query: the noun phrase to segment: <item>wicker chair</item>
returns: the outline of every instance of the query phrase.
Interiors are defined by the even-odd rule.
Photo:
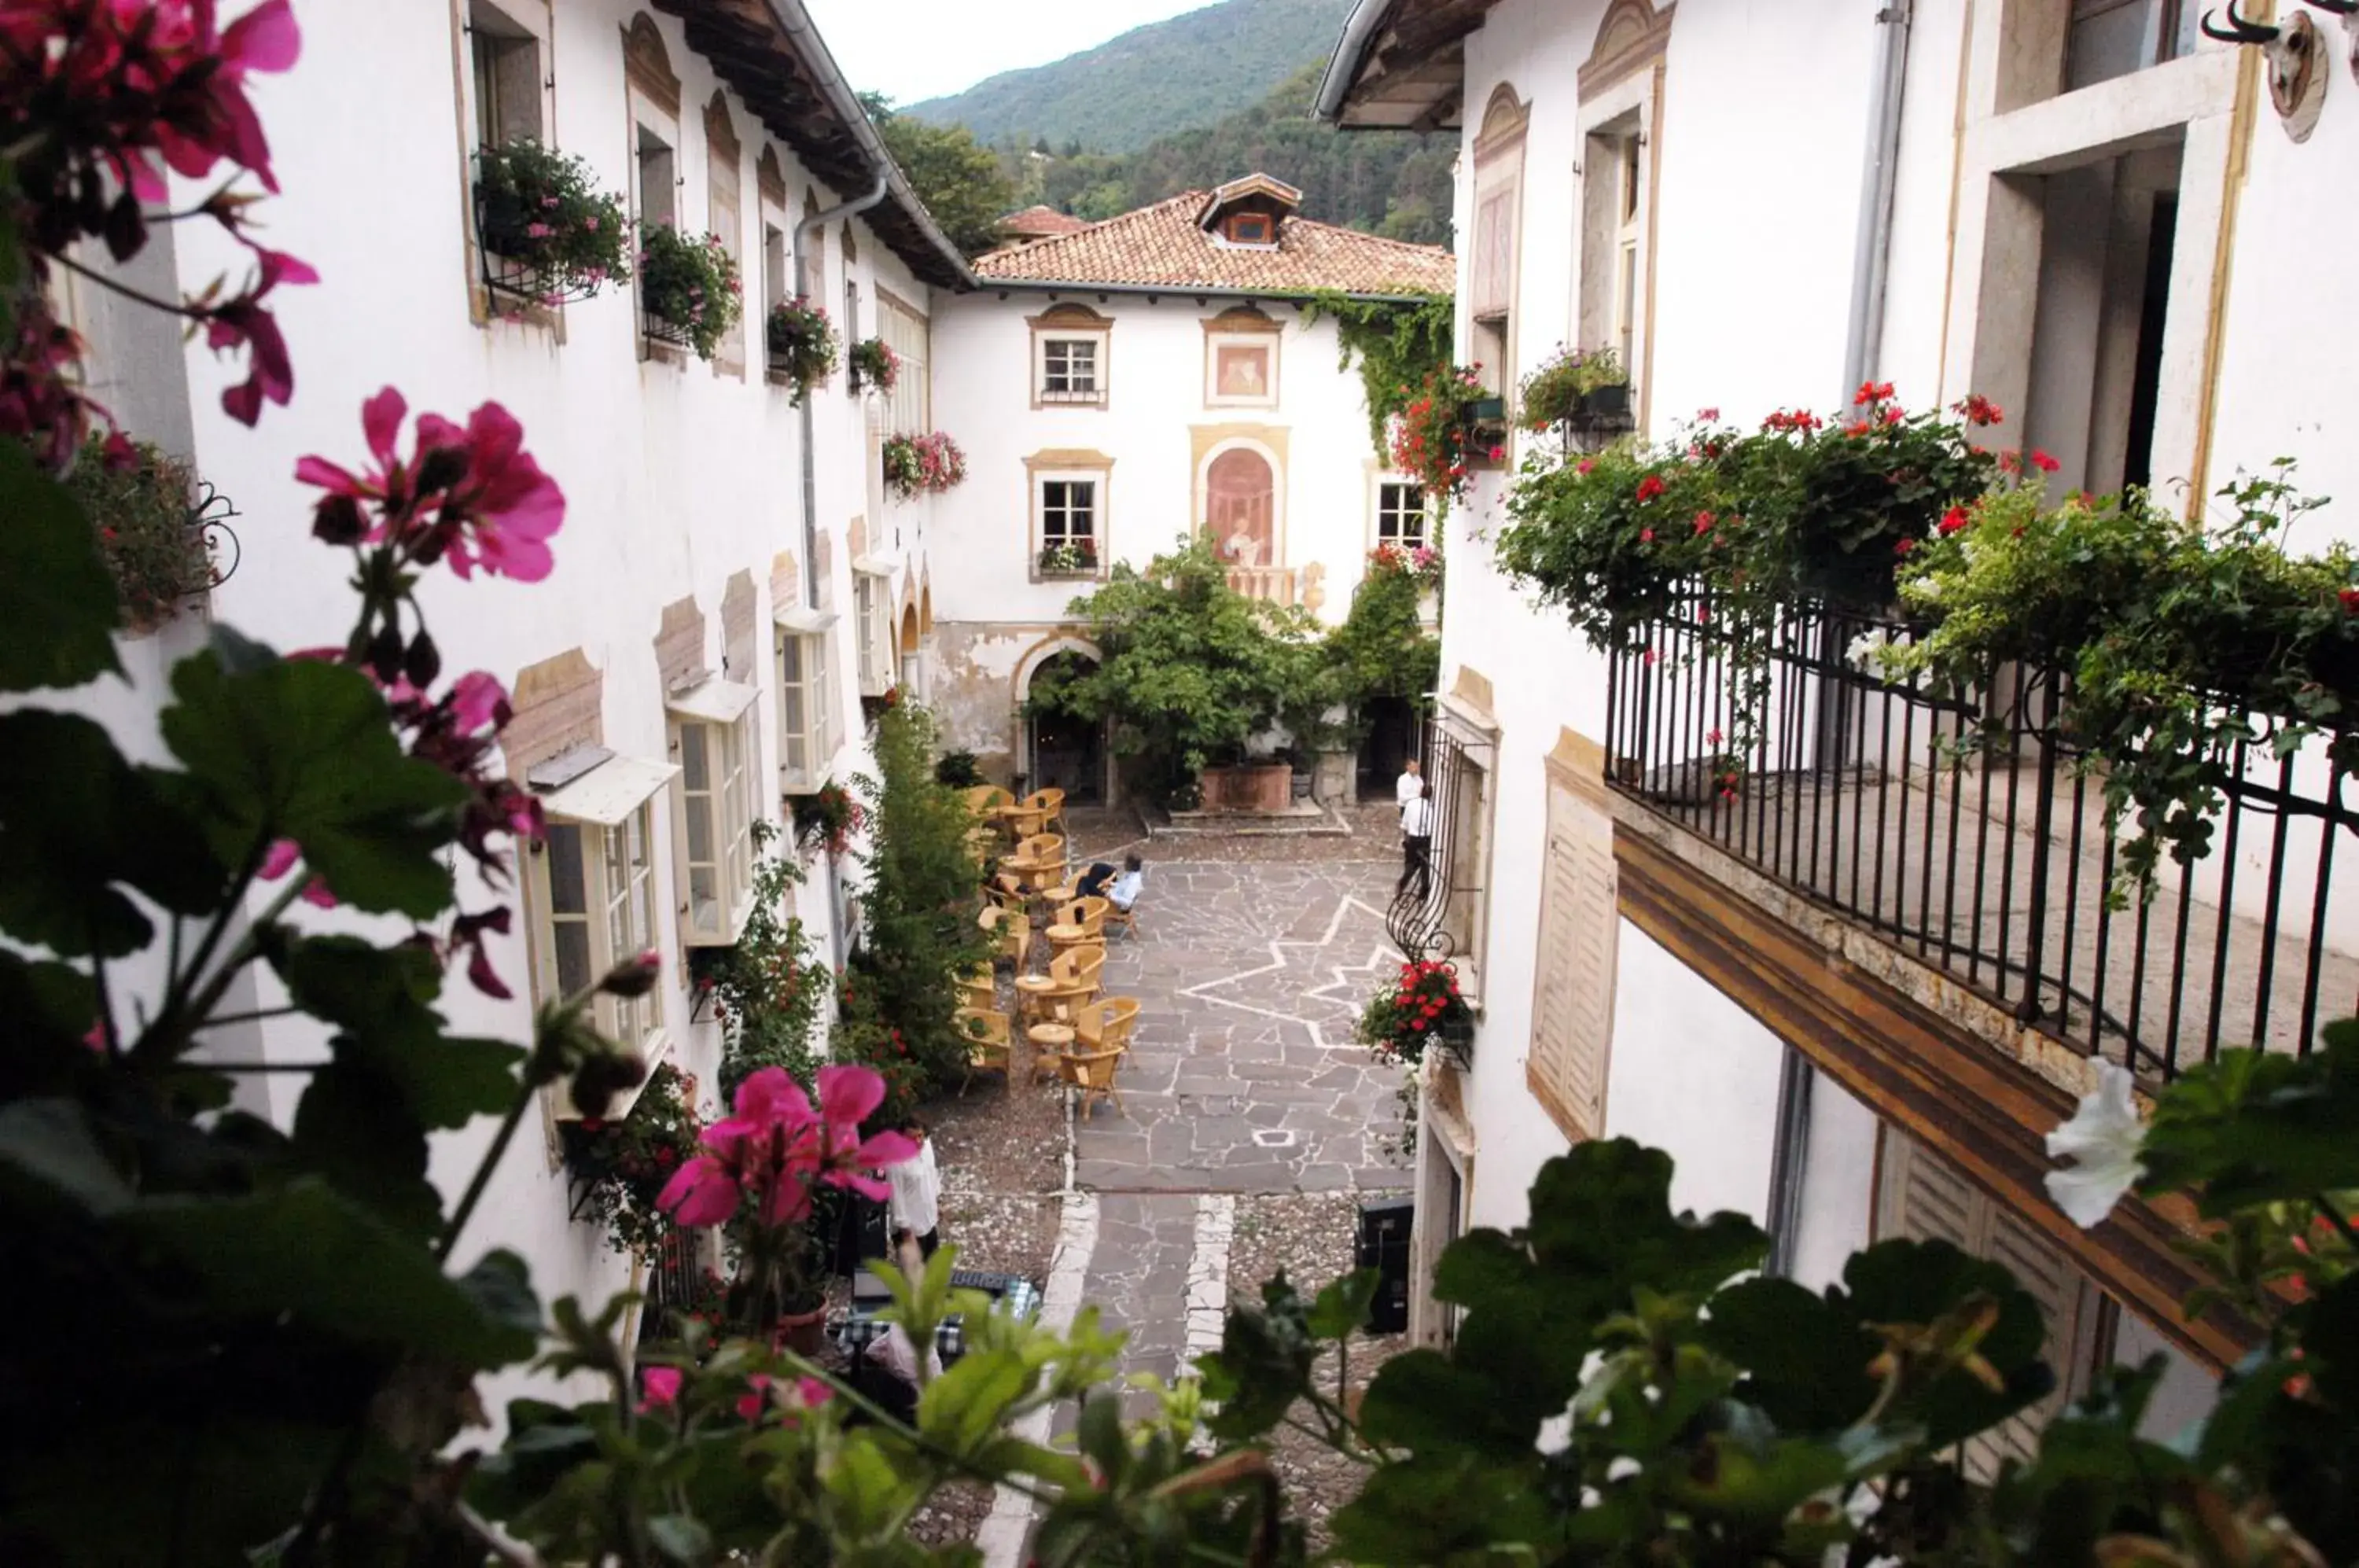
[[[999,955],[1010,958],[1020,975],[1029,951],[1031,922],[1025,914],[995,905],[982,910],[978,916],[978,925],[997,941]]]
[[[1062,811],[1066,799],[1066,791],[1059,788],[1042,788],[1025,799],[1023,805],[1028,809],[1037,809],[1043,812],[1042,824],[1054,823],[1060,833],[1066,832]]]
[[[1092,1051],[1071,1051],[1064,1054],[1060,1064],[1067,1083],[1078,1090],[1081,1097],[1080,1115],[1088,1116],[1094,1099],[1112,1098],[1119,1114],[1125,1114],[1116,1081],[1116,1073],[1125,1051],[1110,1048]]]
[[[1005,1013],[963,1007],[954,1016],[957,1026],[968,1041],[968,1052],[960,1094],[962,1098],[976,1072],[996,1072],[1006,1076],[1012,1072],[1010,1020]]]
[[[986,961],[973,969],[954,978],[961,1007],[988,1011],[995,1008],[997,1001],[997,983],[990,963]]]

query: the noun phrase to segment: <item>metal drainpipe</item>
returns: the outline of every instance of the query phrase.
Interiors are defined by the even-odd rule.
[[[814,399],[807,396],[800,400],[800,480],[806,606],[816,611],[819,591],[817,548],[815,432]],[[860,214],[881,202],[888,190],[888,169],[881,166],[870,189],[865,194],[807,217],[796,229],[794,255],[795,292],[799,299],[809,292],[809,251],[829,223]],[[840,868],[832,853],[829,857],[830,925],[834,968],[841,972],[848,957]],[[852,331],[854,323],[845,322],[845,331]]]
[[[1875,15],[1878,28],[1876,69],[1878,91],[1867,144],[1854,256],[1854,279],[1849,316],[1843,387],[1838,407],[1848,407],[1855,387],[1872,377],[1878,361],[1888,273],[1889,250],[1912,0],[1891,0]]]

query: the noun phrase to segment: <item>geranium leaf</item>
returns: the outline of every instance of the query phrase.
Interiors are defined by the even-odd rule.
[[[0,513],[8,522],[0,531],[0,691],[16,691],[76,686],[120,669],[112,640],[117,615],[116,591],[90,524],[63,485],[40,471],[18,441],[0,441]]]

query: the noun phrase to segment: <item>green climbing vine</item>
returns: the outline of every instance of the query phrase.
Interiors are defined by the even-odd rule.
[[[1455,304],[1451,295],[1425,295],[1404,299],[1373,300],[1330,289],[1314,294],[1301,308],[1306,328],[1327,317],[1336,321],[1341,343],[1339,367],[1348,369],[1357,359],[1364,384],[1373,443],[1380,461],[1388,457],[1387,422],[1434,369],[1452,364]]]

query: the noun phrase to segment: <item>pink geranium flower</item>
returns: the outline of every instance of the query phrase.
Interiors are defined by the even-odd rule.
[[[732,1116],[703,1130],[699,1153],[681,1166],[658,1195],[658,1206],[684,1226],[709,1226],[727,1222],[751,1199],[757,1222],[766,1227],[798,1224],[809,1216],[813,1183],[822,1181],[882,1200],[888,1188],[869,1172],[915,1157],[916,1146],[903,1135],[890,1131],[862,1139],[858,1125],[882,1103],[886,1088],[881,1075],[865,1067],[832,1064],[819,1073],[820,1105],[815,1109],[799,1084],[782,1068],[765,1068],[750,1075],[739,1087]]]
[[[657,1408],[668,1408],[676,1404],[681,1388],[682,1374],[679,1368],[656,1367],[646,1368],[641,1377],[643,1396],[636,1408],[641,1414]]]
[[[294,839],[278,839],[271,844],[256,872],[258,878],[266,881],[276,881],[287,876],[301,859],[300,848]],[[315,876],[309,880],[300,896],[303,900],[320,908],[335,908],[337,900],[322,879]]]

